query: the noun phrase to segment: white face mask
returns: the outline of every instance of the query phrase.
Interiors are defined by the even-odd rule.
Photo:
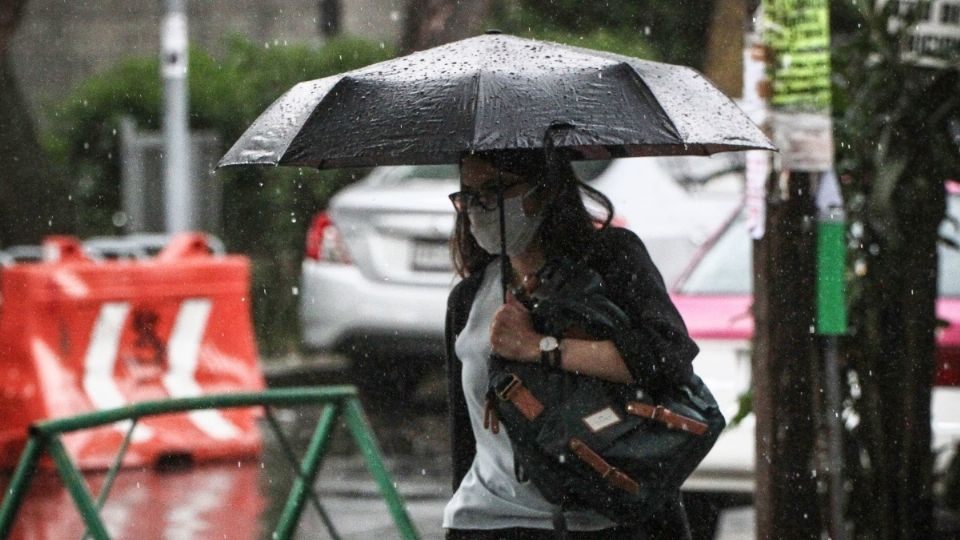
[[[506,236],[506,255],[511,256],[517,256],[526,250],[537,233],[543,220],[543,214],[539,213],[528,217],[523,210],[523,201],[536,187],[522,195],[504,199],[504,216]],[[489,211],[478,205],[468,207],[467,211],[470,221],[470,230],[480,247],[492,255],[500,254],[501,250],[500,235],[500,215],[499,207]]]

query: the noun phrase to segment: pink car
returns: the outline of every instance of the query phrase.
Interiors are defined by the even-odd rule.
[[[751,311],[752,297],[752,243],[747,231],[745,216],[738,212],[703,248],[672,290],[672,297],[701,351],[694,363],[695,370],[713,391],[728,421],[739,411],[739,397],[750,387],[751,341],[754,328]],[[938,331],[937,373],[932,398],[933,445],[938,457],[938,467],[945,467],[960,441],[960,251],[943,247],[940,252],[938,316],[950,324]],[[729,496],[745,500],[753,493],[754,449],[754,415],[749,415],[739,425],[726,429],[711,452],[685,485],[685,490],[708,500],[713,505],[730,504]],[[949,182],[948,215],[960,217],[960,182]],[[942,232],[949,237],[960,238],[960,228],[945,222]]]

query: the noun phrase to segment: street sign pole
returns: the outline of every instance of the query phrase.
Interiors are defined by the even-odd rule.
[[[844,524],[845,493],[843,487],[843,433],[841,420],[842,404],[838,347],[838,336],[845,334],[847,330],[847,318],[844,288],[844,274],[846,253],[845,240],[845,217],[839,184],[835,172],[829,171],[821,175],[816,200],[818,212],[817,227],[817,333],[822,336],[825,372],[826,421],[828,432],[828,448],[830,523],[833,539],[842,540],[846,538],[846,528]]]
[[[163,104],[164,108],[163,125],[164,149],[163,161],[164,183],[164,210],[166,230],[171,233],[188,231],[193,227],[194,199],[190,175],[191,163],[188,118],[188,100],[187,77],[188,45],[187,17],[185,10],[185,0],[165,0],[166,12],[162,23],[161,36],[161,72],[164,83]]]

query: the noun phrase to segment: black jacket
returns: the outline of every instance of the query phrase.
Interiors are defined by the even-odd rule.
[[[610,297],[631,318],[632,330],[616,337],[614,341],[634,379],[651,391],[687,381],[692,373],[692,361],[699,349],[689,337],[682,319],[669,297],[662,278],[641,240],[631,231],[619,228],[608,228],[597,232],[589,253],[584,254],[584,263],[601,275]],[[461,384],[461,363],[456,356],[454,345],[458,334],[465,327],[470,310],[482,279],[482,271],[467,277],[454,288],[449,297],[446,321],[446,336],[447,366],[454,492],[458,487],[474,459],[476,445]]]

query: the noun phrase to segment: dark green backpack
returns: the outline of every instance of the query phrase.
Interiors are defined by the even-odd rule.
[[[530,479],[548,501],[559,506],[562,511],[589,508],[622,525],[641,524],[676,495],[680,487],[712,447],[726,424],[713,396],[696,375],[685,384],[654,396],[639,386],[613,383],[529,362],[514,362],[494,356],[490,363],[488,403],[495,412],[493,429],[501,422],[506,428],[514,450],[518,475]],[[563,258],[548,265],[534,294],[522,300],[529,306],[536,329],[545,335],[566,336],[573,330],[600,340],[609,339],[613,333],[629,324],[628,316],[604,294],[603,282],[597,272],[576,266]]]

